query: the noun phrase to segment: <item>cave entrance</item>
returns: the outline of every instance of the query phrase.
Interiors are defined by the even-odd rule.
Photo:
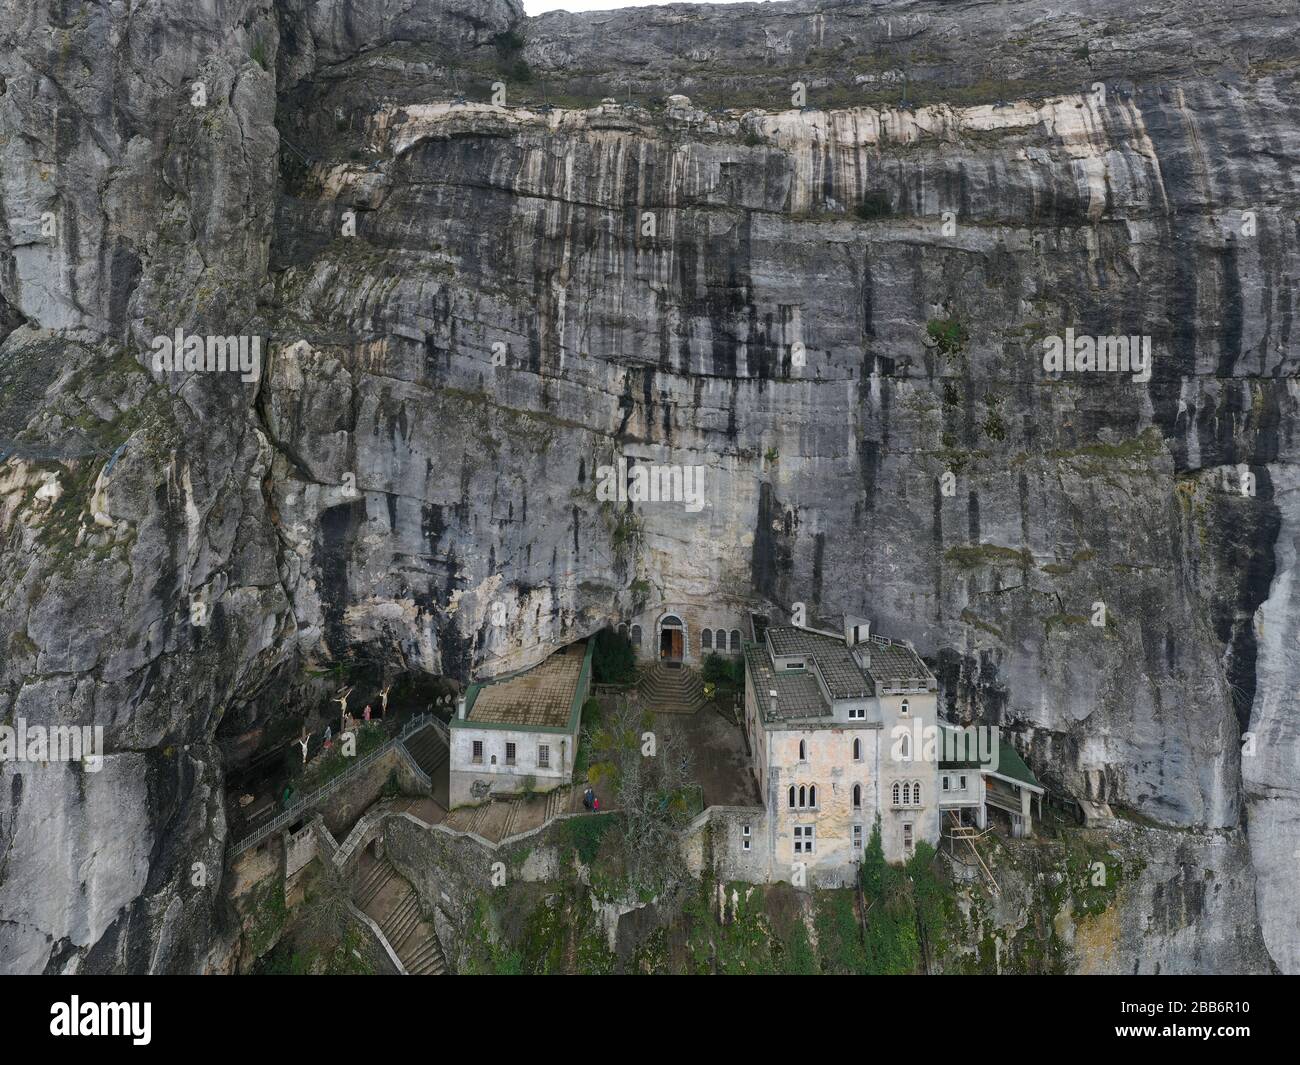
[[[684,626],[680,618],[674,615],[666,615],[660,623],[659,659],[669,668],[680,668],[683,659],[685,638]]]

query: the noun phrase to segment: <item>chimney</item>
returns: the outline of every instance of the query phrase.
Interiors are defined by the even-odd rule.
[[[843,629],[846,646],[853,647],[868,640],[870,633],[870,623],[867,619],[845,614],[843,618]]]

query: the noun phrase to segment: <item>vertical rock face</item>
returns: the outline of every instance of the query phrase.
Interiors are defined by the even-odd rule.
[[[516,3],[228,3],[216,14],[170,1],[145,8],[3,4],[0,66],[0,720],[104,725],[108,758],[101,774],[8,761],[0,765],[0,968],[186,971],[221,964],[223,934],[215,903],[225,836],[217,733],[264,720],[303,662],[336,659],[363,642],[405,667],[457,675],[515,667],[650,600],[762,603],[865,614],[936,661],[951,710],[1018,731],[1034,770],[1054,787],[1180,831],[1160,877],[1213,867],[1215,898],[1166,922],[1129,912],[1114,968],[1133,968],[1145,934],[1165,970],[1300,968],[1300,919],[1287,894],[1297,840],[1296,612],[1291,601],[1299,516],[1293,513],[1300,136],[1294,9],[1259,1],[1214,18],[1179,0],[1139,18],[1106,1],[1084,18],[1027,1],[999,19],[993,5],[920,3],[817,9],[803,3],[523,17]],[[705,468],[706,508],[598,503],[597,470],[620,457]],[[265,338],[261,379],[154,371],[149,346],[175,333]],[[1044,372],[1044,339],[1076,335],[1151,338],[1151,373]],[[24,885],[58,881],[39,901]]]

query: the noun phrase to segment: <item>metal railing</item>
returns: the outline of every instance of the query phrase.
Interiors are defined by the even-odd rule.
[[[323,786],[294,802],[261,828],[238,841],[231,849],[230,854],[232,858],[246,851],[286,825],[291,823],[331,794],[362,769],[376,761],[406,739],[432,722],[434,718],[433,714],[425,713],[409,720],[397,735],[338,774]]]

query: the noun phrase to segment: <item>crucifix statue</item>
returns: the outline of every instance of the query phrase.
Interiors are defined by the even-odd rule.
[[[331,700],[339,703],[341,707],[340,726],[340,732],[344,729],[346,722],[348,697],[354,686],[349,686]]]

